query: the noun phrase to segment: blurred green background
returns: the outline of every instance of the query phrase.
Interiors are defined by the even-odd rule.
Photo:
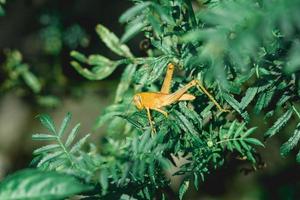
[[[95,26],[99,23],[103,24],[118,35],[122,35],[123,27],[118,22],[119,15],[132,5],[130,1],[109,0],[10,0],[4,6],[6,14],[0,18],[0,153],[0,180],[9,173],[28,166],[32,158],[32,151],[41,144],[31,141],[31,134],[43,130],[35,117],[40,113],[47,113],[53,116],[56,123],[61,121],[66,112],[71,112],[73,116],[73,125],[78,122],[82,124],[80,132],[84,134],[92,131],[92,127],[96,117],[100,114],[104,107],[111,103],[122,69],[120,68],[104,81],[87,81],[76,73],[69,63],[71,59],[68,53],[74,49],[79,50],[84,53],[100,53],[114,59],[116,57],[101,44],[95,32]],[[265,149],[259,149],[262,161],[261,168],[253,172],[250,165],[236,158],[231,158],[226,167],[208,176],[206,182],[201,184],[198,191],[190,191],[186,199],[300,199],[300,167],[294,162],[295,153],[286,158],[280,157],[279,149],[281,144],[286,141],[290,133],[290,127],[286,127],[279,136],[268,141]],[[31,74],[35,76],[41,88],[31,88],[29,75],[16,75],[10,67],[10,61],[25,63]],[[144,51],[138,47],[143,38],[141,35],[130,41],[129,45],[135,55],[144,55]],[[260,124],[261,135],[257,135],[260,140],[264,130],[263,127],[267,127],[262,117],[258,116],[253,124]],[[93,133],[94,141],[100,140],[103,132],[99,130]],[[182,177],[173,177],[173,188],[177,188]]]

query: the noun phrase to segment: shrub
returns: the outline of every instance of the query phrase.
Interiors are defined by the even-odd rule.
[[[102,80],[110,75],[118,68],[124,68],[116,93],[114,103],[106,108],[96,120],[94,130],[106,125],[106,138],[99,144],[88,142],[88,135],[74,143],[79,127],[78,123],[67,136],[66,140],[62,139],[71,118],[70,114],[66,115],[58,130],[49,115],[40,115],[39,119],[49,132],[33,135],[33,139],[53,142],[34,151],[35,157],[33,161],[36,170],[24,171],[10,177],[0,185],[0,197],[10,199],[19,192],[20,185],[24,186],[24,198],[32,198],[37,195],[44,199],[57,199],[81,193],[82,198],[93,197],[97,199],[155,199],[175,198],[170,192],[170,179],[165,172],[178,163],[174,162],[175,157],[185,161],[173,175],[184,175],[183,180],[178,192],[179,198],[183,199],[185,193],[192,184],[197,188],[200,181],[205,181],[206,176],[225,165],[229,154],[233,154],[250,163],[255,168],[259,164],[257,149],[265,145],[258,139],[264,136],[264,141],[275,135],[294,118],[299,121],[300,115],[297,109],[299,98],[299,32],[299,1],[295,0],[286,1],[248,0],[235,1],[203,0],[196,1],[184,0],[173,0],[147,1],[139,0],[120,17],[120,22],[126,24],[126,31],[120,39],[107,28],[97,24],[96,31],[102,41],[120,59],[114,60],[99,54],[85,55],[77,51],[71,51],[74,60],[70,63],[82,76],[92,81]],[[176,69],[176,73],[170,89],[174,92],[193,79],[201,81],[219,103],[232,112],[220,112],[206,96],[196,88],[190,88],[189,93],[196,96],[196,100],[177,102],[166,107],[168,118],[153,110],[152,115],[156,134],[152,134],[146,111],[137,111],[131,101],[134,94],[144,91],[159,91],[165,76],[168,63],[173,63]],[[39,186],[45,180],[40,177],[41,169],[50,179],[59,175],[67,177],[59,183],[64,185],[53,193],[44,193]],[[125,43],[141,32],[145,38],[141,44],[146,53],[146,57],[136,57]],[[285,156],[296,147],[300,137],[299,122],[289,140],[280,147],[281,154]],[[265,120],[274,123],[263,133],[254,134],[258,125],[251,123],[258,114],[263,115]],[[55,184],[47,184],[49,192],[54,190]],[[295,159],[300,163],[300,152]]]

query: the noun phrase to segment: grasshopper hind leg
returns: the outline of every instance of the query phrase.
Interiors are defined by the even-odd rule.
[[[167,67],[167,70],[165,78],[161,89],[161,93],[168,94],[169,94],[172,80],[174,71],[174,65],[171,63],[169,63]]]
[[[215,99],[205,88],[200,82],[201,81],[195,80],[194,79],[195,83],[194,83],[199,91],[201,91],[208,96],[209,99],[215,104],[219,111],[220,110],[222,112],[230,112],[230,110],[225,109],[220,106],[220,105]]]

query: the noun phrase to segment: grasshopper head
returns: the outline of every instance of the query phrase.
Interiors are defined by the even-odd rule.
[[[141,110],[145,107],[143,105],[141,96],[139,94],[135,94],[137,95],[134,95],[133,99],[134,103],[138,110]]]

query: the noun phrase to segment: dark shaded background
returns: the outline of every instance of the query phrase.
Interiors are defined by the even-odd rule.
[[[81,121],[81,134],[90,132],[95,119],[100,114],[104,107],[111,103],[122,69],[118,69],[108,80],[93,82],[87,81],[76,73],[69,63],[71,59],[69,53],[73,48],[86,54],[93,53],[100,53],[113,59],[117,57],[113,54],[102,44],[94,31],[96,24],[100,23],[112,30],[119,36],[123,34],[123,26],[117,22],[119,15],[132,5],[129,1],[109,0],[11,0],[5,5],[6,15],[0,18],[0,65],[5,61],[5,49],[17,49],[22,53],[24,62],[30,65],[30,69],[41,78],[46,77],[44,83],[41,95],[46,95],[50,94],[59,97],[59,103],[54,106],[42,106],[35,100],[34,95],[26,86],[20,85],[23,89],[16,88],[0,93],[0,180],[7,174],[28,166],[32,157],[32,151],[41,144],[31,141],[31,134],[43,130],[35,118],[38,113],[47,113],[53,116],[56,123],[60,122],[66,112],[70,111],[73,115],[72,125]],[[198,192],[191,190],[186,199],[300,199],[300,170],[294,159],[296,152],[288,158],[282,158],[279,154],[279,147],[291,134],[288,126],[278,138],[271,139],[267,144],[265,149],[259,149],[262,159],[261,168],[254,172],[250,171],[251,166],[233,156],[229,157],[225,167],[208,176],[206,181],[200,185]],[[135,55],[143,55],[143,51],[139,49],[139,44],[143,37],[139,36],[128,43]],[[176,190],[182,177],[173,177],[172,187]],[[0,85],[7,77],[0,68]],[[262,128],[266,125],[261,117],[256,117]],[[101,136],[101,130],[93,135],[96,142]],[[75,34],[79,35],[77,39],[72,38]],[[61,37],[56,37],[58,32]],[[84,37],[85,41],[79,41]],[[245,175],[245,171],[250,173]]]

